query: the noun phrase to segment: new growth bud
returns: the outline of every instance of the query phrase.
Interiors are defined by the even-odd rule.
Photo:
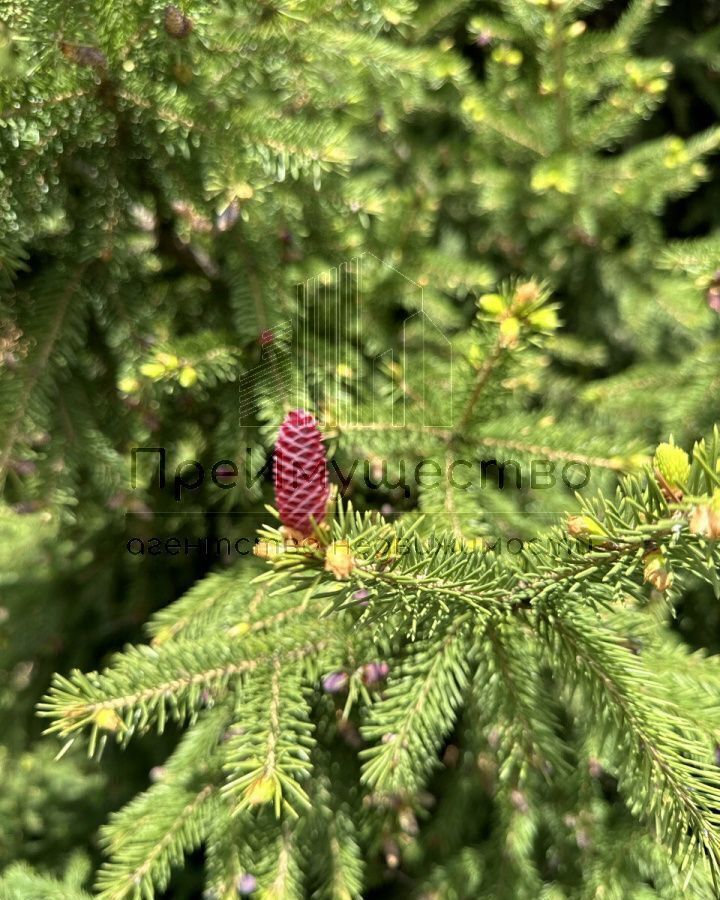
[[[708,503],[699,505],[695,507],[692,513],[689,527],[692,534],[712,540],[720,540],[720,489],[717,489]]]
[[[326,551],[325,566],[326,571],[332,572],[338,580],[348,578],[355,566],[355,561],[351,553],[349,542],[344,540],[334,542],[328,546]]]
[[[644,581],[651,584],[653,588],[662,593],[671,587],[674,578],[673,573],[669,570],[665,556],[660,550],[654,550],[645,555],[644,560]]]
[[[690,460],[687,453],[681,448],[676,446],[672,443],[661,443],[657,448],[654,459],[655,468],[670,488],[680,488],[685,485],[690,473]]]

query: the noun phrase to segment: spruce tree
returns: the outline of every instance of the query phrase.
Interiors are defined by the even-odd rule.
[[[711,35],[653,0],[504,0],[498,3],[311,2],[84,4],[2,2],[0,9],[0,422],[0,674],[0,899],[411,897],[420,898],[715,897],[720,879],[720,673],[717,654],[720,543],[719,262],[713,176],[720,131],[708,121],[691,130],[674,111],[689,102],[685,79],[696,78],[713,121],[718,108]]]

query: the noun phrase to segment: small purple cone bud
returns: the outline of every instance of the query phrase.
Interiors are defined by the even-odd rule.
[[[30,460],[18,460],[10,462],[11,468],[21,477],[34,475],[37,470],[36,464]]]
[[[236,223],[240,214],[240,207],[237,199],[233,199],[223,212],[218,215],[216,222],[217,231],[224,232],[229,231]]]
[[[103,53],[95,47],[75,45],[62,41],[60,43],[60,49],[65,58],[77,65],[92,68],[98,70],[104,70],[107,66],[107,59]]]
[[[251,873],[245,873],[237,880],[237,889],[240,895],[244,896],[253,893],[257,888],[257,880]]]
[[[365,589],[361,589],[356,591],[352,595],[352,599],[356,601],[360,606],[367,606],[368,602],[367,598],[370,596],[370,592]]]
[[[517,789],[513,789],[510,794],[510,800],[515,809],[524,814],[529,813],[529,806],[526,798],[523,792]]]
[[[720,314],[720,285],[714,285],[707,291],[707,300],[710,309]]]
[[[586,829],[581,828],[576,831],[576,840],[578,848],[582,850],[588,849],[592,843],[591,839]]]
[[[373,662],[365,664],[362,668],[361,675],[363,683],[367,686],[372,686],[377,684],[386,678],[389,672],[389,665],[385,662]]]
[[[389,869],[393,870],[398,868],[401,860],[400,855],[400,850],[398,844],[391,838],[387,838],[384,842],[383,847],[386,863]]]
[[[717,270],[713,275],[706,294],[706,298],[709,308],[715,312],[720,313],[720,270]]]
[[[348,682],[348,676],[346,672],[340,671],[336,671],[326,676],[322,681],[322,687],[325,692],[331,694],[336,694],[345,690]]]
[[[174,38],[184,38],[192,31],[193,25],[192,20],[187,17],[177,6],[169,5],[165,8],[164,15],[164,24],[167,34]]]
[[[111,510],[117,510],[123,508],[127,500],[127,495],[121,491],[113,495],[106,503],[107,508]]]
[[[350,719],[343,719],[342,712],[339,708],[336,712],[338,732],[348,746],[354,749],[359,749],[365,745],[357,727]]]
[[[22,501],[13,505],[12,508],[14,512],[21,515],[30,514],[40,509],[41,505],[40,501],[34,500],[30,501]]]

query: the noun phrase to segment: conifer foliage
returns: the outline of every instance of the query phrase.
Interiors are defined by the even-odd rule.
[[[706,68],[716,64],[705,32],[672,41],[679,3],[528,0],[432,3],[306,0],[24,4],[0,0],[0,716],[0,900],[66,900],[442,898],[716,897],[720,889],[720,429],[718,358],[720,242],[714,182],[720,101]],[[700,66],[703,100],[688,94],[687,80]]]

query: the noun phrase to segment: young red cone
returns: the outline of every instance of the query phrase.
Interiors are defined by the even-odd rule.
[[[296,409],[287,414],[280,428],[275,450],[274,463],[275,496],[282,524],[306,536],[312,533],[311,516],[319,524],[323,521],[329,494],[329,485],[325,450],[318,424],[311,414],[301,409]]]

